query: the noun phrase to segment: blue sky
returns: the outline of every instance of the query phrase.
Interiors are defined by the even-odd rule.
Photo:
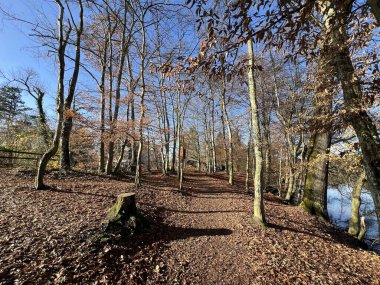
[[[45,50],[41,49],[35,41],[29,35],[31,31],[30,25],[9,19],[1,13],[0,16],[0,70],[6,74],[13,73],[17,74],[17,72],[23,69],[33,69],[40,76],[40,80],[47,92],[45,106],[53,108],[56,77],[55,74],[54,61],[53,57],[47,57]],[[48,15],[54,15],[53,6],[46,5],[47,1],[19,0],[0,0],[1,7],[7,11],[11,11],[13,15],[25,19],[31,19],[36,17],[34,8],[40,9],[39,5],[45,4],[43,9],[46,10]],[[34,107],[34,101],[28,96],[22,97],[28,106]]]

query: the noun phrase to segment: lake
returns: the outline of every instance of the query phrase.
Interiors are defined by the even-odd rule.
[[[351,205],[352,187],[345,185],[340,185],[336,187],[329,187],[327,195],[328,197],[327,206],[330,219],[332,223],[343,230],[347,231],[349,225]],[[366,189],[362,189],[361,198],[360,216],[365,216],[366,226],[367,229],[365,237],[365,241],[374,251],[380,252],[380,245],[378,224],[376,215],[374,209],[374,203],[370,193]]]

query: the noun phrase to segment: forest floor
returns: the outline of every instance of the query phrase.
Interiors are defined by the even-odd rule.
[[[304,213],[299,207],[286,205],[278,198],[270,194],[266,194],[265,208],[269,225],[265,228],[254,225],[250,220],[253,196],[244,192],[243,177],[239,177],[236,186],[228,186],[225,175],[208,175],[197,173],[185,174],[184,193],[176,191],[177,184],[175,176],[166,177],[156,174],[142,177],[143,186],[136,190],[130,180],[102,177],[79,173],[61,177],[55,173],[48,175],[46,182],[52,189],[44,191],[33,191],[33,176],[25,173],[10,173],[2,171],[0,175],[0,284],[210,284],[214,285],[231,284],[380,284],[380,255],[361,249],[356,241],[330,224]],[[138,207],[151,223],[151,228],[143,234],[118,241],[99,243],[100,225],[105,216],[105,212],[114,202],[117,195],[128,191],[136,191]]]

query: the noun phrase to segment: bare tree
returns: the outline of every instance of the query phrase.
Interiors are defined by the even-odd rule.
[[[57,56],[59,65],[58,82],[56,99],[57,103],[56,111],[57,115],[57,119],[56,128],[51,146],[44,154],[41,159],[40,159],[36,177],[35,178],[35,188],[38,190],[45,188],[43,181],[47,165],[51,158],[55,155],[58,150],[60,141],[63,124],[64,116],[64,88],[65,66],[65,52],[67,45],[69,36],[71,31],[71,27],[68,28],[68,30],[64,31],[64,6],[60,0],[55,0],[55,1],[59,8],[58,25],[58,51]]]

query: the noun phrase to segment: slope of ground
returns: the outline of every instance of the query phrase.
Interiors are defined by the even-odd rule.
[[[228,186],[223,175],[207,176],[203,174],[192,173],[186,175],[184,193],[175,192],[176,180],[174,176],[166,177],[156,174],[143,177],[143,187],[136,190],[128,179],[118,179],[79,174],[66,177],[50,175],[46,182],[53,187],[45,192],[32,190],[33,177],[26,174],[1,173],[0,181],[0,284],[7,284],[159,284],[380,284],[380,257],[374,253],[360,249],[354,240],[331,225],[304,213],[300,208],[284,205],[278,198],[268,193],[265,205],[269,226],[265,228],[258,227],[249,222],[253,196],[244,193],[242,180],[232,187]],[[152,226],[145,234],[109,243],[99,243],[99,229],[107,208],[111,206],[118,194],[130,191],[136,191],[138,206],[151,222]]]

